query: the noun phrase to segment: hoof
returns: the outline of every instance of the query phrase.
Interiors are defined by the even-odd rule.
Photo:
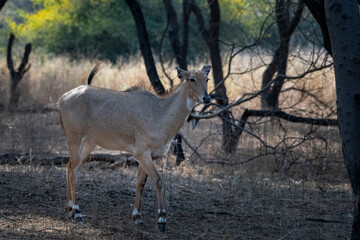
[[[83,222],[83,218],[81,214],[75,214],[74,216],[74,220],[78,222]]]
[[[144,225],[144,223],[142,219],[138,218],[139,219],[134,220],[135,225],[139,227],[143,227]]]
[[[160,231],[161,232],[165,232],[166,230],[166,223],[158,223],[158,227]]]
[[[68,208],[69,214],[69,218],[70,218],[78,222],[82,222],[83,221],[83,217],[78,208]]]
[[[136,226],[143,227],[144,225],[143,218],[142,220],[141,216],[137,210],[137,209],[133,211],[133,213],[132,218]]]

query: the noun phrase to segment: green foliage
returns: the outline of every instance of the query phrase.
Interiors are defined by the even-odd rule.
[[[24,38],[35,45],[44,47],[48,52],[59,53],[69,53],[75,57],[83,55],[105,58],[115,61],[118,55],[130,54],[137,49],[133,44],[132,40],[136,37],[132,16],[124,1],[110,0],[78,0],[74,1],[68,0],[32,0],[36,10],[32,13],[27,13],[21,10],[18,10],[24,22],[18,24],[14,21],[8,18],[8,24],[11,30],[19,37]]]
[[[83,56],[109,59],[114,62],[120,56],[127,57],[138,52],[139,47],[134,19],[125,1],[121,0],[31,0],[25,1],[15,0],[11,5],[11,11],[5,9],[6,23],[8,28],[7,33],[12,31],[20,40],[33,43],[33,46],[43,48],[46,52],[58,54],[69,54],[75,58]],[[259,37],[261,26],[264,30],[269,28],[265,35],[264,45],[275,47],[278,35],[274,18],[274,11],[275,1],[254,0],[250,1],[242,0],[219,0],[221,15],[221,28],[220,38],[223,43],[241,46],[251,43]],[[166,25],[166,14],[162,0],[138,0],[141,6],[145,20],[150,40],[154,53],[158,54],[160,40]],[[199,30],[194,13],[190,18],[190,30],[188,55],[190,60],[206,57],[208,50]],[[182,1],[171,1],[177,11],[177,16],[180,29],[179,41],[182,41]],[[168,35],[166,35],[162,50],[162,54],[168,59],[174,58]],[[209,10],[207,1],[197,1],[198,6],[202,9],[204,20],[208,28]],[[300,44],[305,41],[299,33],[294,33],[297,34],[296,44]],[[0,46],[5,46],[5,39],[0,39]],[[305,23],[303,29],[309,29],[309,23]]]

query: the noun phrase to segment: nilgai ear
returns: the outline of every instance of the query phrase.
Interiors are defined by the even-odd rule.
[[[204,65],[202,69],[200,70],[206,75],[208,75],[212,67],[211,65]]]
[[[182,80],[186,79],[187,78],[189,74],[188,74],[189,72],[180,68],[181,67],[176,67],[178,75],[177,76]]]

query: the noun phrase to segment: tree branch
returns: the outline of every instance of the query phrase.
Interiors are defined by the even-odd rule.
[[[154,89],[159,95],[164,94],[165,90],[158,76],[149,41],[148,35],[144,18],[140,7],[136,0],[125,0],[130,9],[134,18],[137,30],[140,47],[141,52],[145,63],[147,73],[149,77],[151,83]]]
[[[298,4],[297,9],[293,18],[288,28],[288,33],[290,36],[292,35],[300,20],[301,19],[304,6],[304,2],[301,0],[300,0]]]
[[[163,63],[162,52],[163,40],[164,42],[165,35],[168,30],[169,26],[169,16],[167,19],[167,23],[165,28],[162,34],[159,45],[159,59],[162,70],[164,74],[169,81],[171,89],[172,87],[173,89],[173,79],[167,74]],[[175,52],[174,45],[173,47],[173,48]],[[164,1],[165,3],[165,0]]]
[[[210,38],[210,31],[207,29],[206,28],[204,20],[202,15],[201,10],[196,4],[194,1],[195,0],[192,0],[191,5],[191,9],[194,13],[196,17],[198,24],[200,33],[201,33],[204,39],[207,43],[209,45],[211,45]]]
[[[328,51],[328,52],[332,57],[332,51],[331,46],[330,37],[326,21],[326,18],[324,4],[324,0],[303,0],[305,4],[319,25],[320,27],[322,32],[324,48]]]
[[[2,9],[7,1],[8,0],[0,0],[0,11]]]
[[[58,165],[62,165],[66,164],[69,160],[69,156],[61,156],[46,158],[39,158],[32,156],[28,153],[5,152],[0,154],[0,164],[20,164],[28,162],[37,161],[42,165],[47,165],[51,164]],[[138,165],[138,162],[129,154],[114,155],[106,154],[91,154],[86,161],[89,162],[97,161],[101,162],[105,162],[113,164],[117,163],[117,164],[129,166],[131,165],[136,166]]]
[[[12,48],[15,37],[13,34],[10,34],[10,35],[7,48],[7,65],[11,75],[12,77],[15,73],[15,71],[13,66],[12,53]]]
[[[26,68],[27,63],[28,65],[29,56],[31,52],[32,46],[29,42],[28,44],[26,44],[23,58],[21,63],[18,69],[18,72],[22,74],[22,75],[28,71],[31,65],[30,65]]]
[[[222,108],[218,111],[214,113],[210,114],[203,115],[199,115],[191,113],[191,115],[190,115],[192,119],[208,119],[216,117],[223,112],[235,106],[239,105],[243,103],[251,100],[255,98],[261,94],[269,88],[273,82],[274,82],[280,77],[291,80],[298,79],[306,76],[306,75],[316,71],[318,71],[331,66],[334,64],[332,62],[331,64],[325,65],[321,67],[308,70],[300,75],[296,76],[287,76],[283,74],[279,74],[273,79],[269,82],[259,91],[252,94],[247,93],[243,95],[243,97],[239,98],[226,106]],[[244,97],[250,95],[250,97],[244,98]]]
[[[338,120],[336,119],[327,119],[311,118],[296,116],[283,112],[285,111],[277,110],[252,110],[246,109],[243,114],[241,121],[246,121],[248,117],[254,116],[259,117],[269,117],[271,116],[280,118],[291,122],[300,123],[310,124],[322,126],[337,126],[338,124]]]

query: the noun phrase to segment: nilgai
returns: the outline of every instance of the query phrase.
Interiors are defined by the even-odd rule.
[[[136,225],[142,225],[143,221],[140,213],[142,192],[148,176],[150,177],[156,188],[158,203],[158,224],[160,231],[165,231],[166,219],[165,205],[162,193],[162,181],[152,161],[162,156],[166,146],[183,125],[195,105],[200,102],[207,104],[211,102],[207,89],[208,75],[212,65],[206,65],[200,70],[187,71],[177,68],[178,76],[182,81],[180,85],[166,96],[162,98],[136,87],[126,91],[118,91],[91,86],[92,79],[101,67],[98,63],[90,73],[87,84],[73,89],[63,95],[59,100],[60,120],[66,136],[69,151],[70,159],[66,167],[67,181],[67,207],[72,218],[82,221],[82,217],[76,197],[76,182],[78,169],[85,161],[96,145],[111,150],[119,150],[129,152],[139,163],[135,200],[132,217]]]

